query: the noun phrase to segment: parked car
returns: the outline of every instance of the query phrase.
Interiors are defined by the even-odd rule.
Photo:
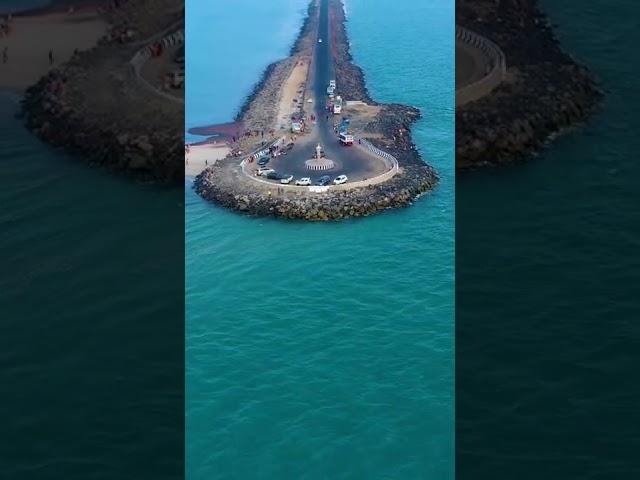
[[[268,157],[261,157],[257,162],[259,166],[264,166],[269,162],[270,158]]]
[[[296,179],[295,185],[300,186],[310,186],[311,184],[311,179],[308,177],[304,177],[297,180]]]
[[[287,176],[275,171],[270,171],[272,172],[267,173],[266,177],[269,179],[274,180],[281,180]]]
[[[340,185],[346,183],[348,179],[346,175],[340,175],[334,179],[333,183],[336,185]]]
[[[293,179],[293,175],[289,175],[284,178],[283,177],[280,181],[281,184],[290,184]]]
[[[258,169],[257,172],[258,176],[266,176],[273,172],[275,172],[275,170],[270,168],[260,168],[262,169]]]
[[[330,176],[326,175],[324,175],[317,181],[317,185],[320,186],[325,186],[329,184],[331,180]]]

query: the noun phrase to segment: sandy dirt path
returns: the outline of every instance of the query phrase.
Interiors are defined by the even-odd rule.
[[[281,131],[281,127],[288,129],[291,115],[297,108],[302,99],[309,67],[310,59],[304,57],[299,59],[288,78],[282,87],[282,92],[278,108],[276,132]]]
[[[75,49],[82,50],[90,48],[106,33],[107,23],[92,12],[79,12],[72,15],[57,13],[34,16],[14,17],[11,24],[12,30],[8,37],[0,37],[0,89],[22,91],[36,82],[51,69],[65,62],[72,56]],[[49,57],[49,50],[53,51],[54,63],[50,66]],[[6,64],[3,57],[6,48]]]

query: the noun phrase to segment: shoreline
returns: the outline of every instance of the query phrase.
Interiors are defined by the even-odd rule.
[[[190,144],[189,149],[189,153],[185,152],[185,177],[195,177],[208,167],[217,161],[226,157],[232,150],[223,142],[219,143],[208,143]]]
[[[124,1],[117,9],[105,11],[106,32],[93,47],[77,52],[66,63],[58,64],[25,91],[22,103],[22,115],[27,128],[43,141],[55,147],[60,147],[84,163],[145,182],[153,182],[179,185],[184,175],[183,134],[174,128],[177,122],[183,124],[184,112],[182,104],[169,101],[154,90],[147,88],[135,73],[132,61],[142,49],[148,48],[148,40],[160,32],[164,33],[163,42],[173,34],[164,32],[170,27],[172,32],[179,32],[184,19],[179,10],[182,1],[172,0],[175,9],[150,9],[152,0],[142,0],[138,2]]]
[[[353,63],[346,29],[344,8],[341,0],[329,0],[329,14],[334,50],[335,79],[344,98],[350,101],[363,101],[372,106],[380,107],[379,113],[364,126],[363,133],[372,137],[367,139],[376,147],[394,156],[399,164],[398,173],[381,183],[367,186],[318,193],[305,191],[275,193],[276,185],[268,191],[254,186],[242,186],[238,157],[231,156],[219,161],[196,177],[193,188],[203,198],[235,211],[251,215],[315,221],[336,220],[370,215],[392,208],[406,207],[436,186],[438,177],[434,169],[422,160],[411,137],[411,125],[420,118],[420,111],[413,107],[396,104],[380,104],[370,99],[362,69]],[[275,113],[271,118],[262,111],[262,118],[254,114],[267,99],[277,99],[287,73],[303,54],[315,44],[314,34],[318,27],[318,1],[312,1],[309,5],[306,17],[290,50],[291,56],[267,66],[261,77],[243,103],[234,120],[243,123],[248,132],[275,124]],[[244,137],[241,151],[251,152],[260,145],[250,135],[246,141]]]
[[[8,56],[7,62],[0,65],[0,89],[7,90],[24,94],[27,89],[53,70],[62,66],[74,56],[76,50],[81,51],[94,48],[107,31],[108,24],[94,8],[87,8],[69,15],[65,12],[41,9],[42,14],[34,15],[14,16],[11,23],[12,30],[10,35],[0,38],[0,50],[6,49]],[[54,63],[50,64],[47,58],[50,51],[54,56]],[[38,43],[32,40],[37,37]]]
[[[507,70],[506,78],[488,94],[456,109],[456,170],[463,171],[518,162],[533,157],[555,138],[587,121],[600,106],[603,94],[590,71],[564,51],[553,31],[548,17],[540,8],[537,0],[503,2],[499,12],[492,2],[486,1],[458,8],[457,23],[497,44],[506,56]],[[477,13],[482,9],[484,17]]]

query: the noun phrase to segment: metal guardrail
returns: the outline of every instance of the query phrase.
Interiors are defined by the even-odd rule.
[[[490,69],[485,76],[475,82],[456,90],[456,107],[463,105],[472,101],[476,100],[489,93],[503,81],[506,75],[507,69],[506,57],[500,48],[492,41],[478,34],[460,26],[456,26],[456,40],[466,44],[479,50],[491,61]]]
[[[152,56],[152,44],[147,44],[146,46],[137,51],[129,63],[133,74],[142,85],[154,93],[159,95],[169,100],[181,103],[184,103],[184,99],[172,95],[150,84],[147,80],[142,77],[141,72],[142,67]],[[166,36],[159,40],[165,48],[178,45],[184,45],[184,30],[180,30],[178,31]]]
[[[268,186],[274,189],[274,194],[277,194],[277,189],[300,192],[306,191],[318,193],[334,190],[345,190],[369,186],[387,181],[399,172],[399,167],[397,159],[392,155],[376,147],[365,139],[360,138],[360,144],[372,153],[382,158],[390,169],[379,175],[366,180],[350,182],[340,185],[328,185],[324,187],[311,186],[307,187],[286,184],[274,183],[263,179],[254,175],[250,172],[246,170],[246,161],[252,157],[259,156],[262,151],[268,151],[268,147],[261,147],[250,154],[245,156],[240,165],[243,173],[253,180]],[[273,142],[269,145],[272,145],[277,142]]]
[[[392,169],[398,167],[398,162],[396,158],[392,155],[376,147],[369,141],[363,138],[358,139],[360,145],[362,145],[367,149],[376,155],[382,157],[388,164]]]

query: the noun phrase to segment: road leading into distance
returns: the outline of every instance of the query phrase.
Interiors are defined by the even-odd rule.
[[[314,181],[324,175],[329,175],[333,178],[342,174],[348,175],[349,181],[356,181],[382,174],[386,169],[384,162],[378,157],[358,146],[345,147],[340,143],[334,130],[334,122],[341,119],[340,115],[326,114],[327,96],[326,91],[330,80],[335,79],[334,66],[331,49],[331,41],[329,19],[329,0],[320,0],[318,37],[314,45],[310,85],[313,96],[314,113],[316,117],[316,124],[312,126],[310,132],[299,137],[294,148],[286,155],[275,158],[270,163],[271,167],[284,174],[291,174],[298,178],[308,176]],[[315,155],[315,146],[321,144],[327,158],[335,161],[336,167],[331,170],[320,172],[313,172],[307,169],[304,162]],[[340,84],[336,89],[336,94],[340,96]]]

